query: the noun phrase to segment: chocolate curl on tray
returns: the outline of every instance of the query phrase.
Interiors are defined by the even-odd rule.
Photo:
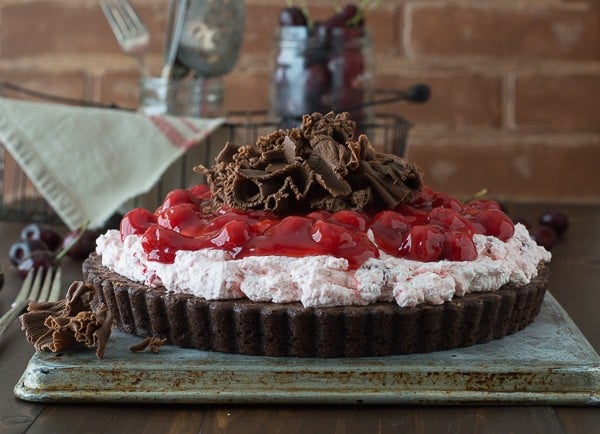
[[[349,119],[347,113],[338,114],[330,113],[324,115],[316,113],[305,115],[300,129],[280,130],[258,138],[255,144],[238,146],[228,142],[217,157],[215,165],[210,169],[199,165],[193,169],[205,175],[211,188],[216,205],[225,205],[244,210],[263,209],[282,214],[295,210],[323,210],[334,212],[346,209],[358,211],[391,208],[409,201],[413,193],[421,189],[422,169],[396,156],[379,153],[373,148],[367,136],[361,135],[355,139],[355,122]]]
[[[27,341],[32,344],[37,351],[46,351],[57,352],[80,347],[96,348],[96,354],[99,359],[103,358],[106,344],[111,333],[113,318],[104,305],[100,305],[98,309],[92,310],[90,303],[92,299],[94,288],[79,281],[72,283],[67,292],[66,298],[55,302],[30,302],[27,309],[28,311],[20,316],[21,327],[25,332]]]
[[[167,340],[166,338],[151,337],[147,337],[140,342],[129,347],[130,352],[139,352],[144,351],[147,347],[150,353],[158,354],[162,345],[166,344]]]

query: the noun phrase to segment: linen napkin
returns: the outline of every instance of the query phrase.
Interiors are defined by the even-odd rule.
[[[164,116],[149,116],[142,113],[100,108],[87,108],[0,98],[0,141],[17,162],[40,193],[69,228],[75,229],[88,220],[90,227],[99,227],[125,202],[149,190],[171,164],[191,148],[198,146],[226,120],[222,118],[210,119]]]

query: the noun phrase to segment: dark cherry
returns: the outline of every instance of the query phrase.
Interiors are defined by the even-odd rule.
[[[344,19],[348,20],[356,16],[357,13],[359,13],[359,8],[354,4],[347,4],[339,13]]]
[[[81,229],[69,232],[63,240],[63,248],[68,249],[65,254],[73,259],[82,260],[88,257],[95,249],[96,245],[95,241],[99,234],[96,230],[86,229],[79,236]]]
[[[306,108],[317,111],[326,111],[324,103],[323,95],[327,93],[331,86],[331,75],[327,66],[321,63],[314,63],[306,68],[304,75],[304,103]]]
[[[46,250],[42,250],[38,251],[34,251],[18,265],[18,272],[20,276],[24,278],[31,269],[37,270],[41,268],[47,269],[51,268],[55,268],[59,265],[59,261],[57,260],[56,256],[53,252]]]
[[[544,225],[540,225],[532,230],[531,234],[534,241],[548,250],[552,250],[556,244],[558,240],[557,234],[551,227]]]
[[[44,242],[49,250],[55,251],[60,246],[62,241],[62,237],[58,233],[52,229],[47,227],[43,227],[37,224],[33,223],[25,227],[21,232],[20,236],[22,240],[40,240]]]
[[[567,229],[569,225],[569,219],[567,215],[563,212],[559,210],[550,210],[541,215],[539,220],[539,224],[551,227],[555,232],[560,237]]]
[[[13,265],[18,265],[35,251],[49,251],[48,246],[42,241],[38,239],[25,239],[12,244],[9,250],[9,259]]]
[[[281,10],[279,17],[279,21],[280,25],[285,26],[304,26],[308,23],[305,15],[303,11],[298,7],[289,7]]]

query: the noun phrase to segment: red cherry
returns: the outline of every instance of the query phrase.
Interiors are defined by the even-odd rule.
[[[467,203],[464,208],[465,213],[474,213],[478,211],[492,209],[501,211],[501,206],[497,201],[486,199],[479,199],[477,200],[473,200]]]
[[[431,210],[433,206],[433,199],[435,192],[431,188],[427,186],[423,186],[420,191],[414,193],[410,202],[409,205],[415,208],[423,210]]]
[[[206,225],[206,220],[205,220],[198,216],[199,209],[197,205],[190,203],[180,203],[167,208],[157,215],[156,222],[161,226],[187,236],[194,236],[199,234]]]
[[[209,186],[205,184],[199,184],[192,187],[191,187],[187,190],[191,195],[199,200],[204,200],[212,198],[212,194]]]
[[[195,238],[187,237],[169,229],[163,228],[156,224],[151,226],[143,233],[141,243],[144,250],[147,254],[149,260],[167,263],[173,263],[177,250],[187,250],[192,251],[210,247],[214,247],[207,238]]]
[[[48,250],[40,250],[38,251],[33,251],[29,256],[19,263],[18,268],[18,274],[24,279],[31,269],[39,270],[38,269],[42,268],[46,270],[52,268],[57,268],[59,264],[55,254]]]
[[[552,250],[558,241],[558,237],[555,231],[551,227],[544,225],[540,225],[532,230],[532,238],[537,244],[542,246],[548,250]]]
[[[472,237],[462,232],[454,231],[444,233],[445,238],[444,241],[444,249],[443,258],[454,261],[471,261],[476,259],[478,255],[476,247],[472,239]]]
[[[457,199],[449,195],[442,193],[434,193],[432,204],[433,208],[437,207],[448,208],[460,212],[464,209],[463,204]]]
[[[32,239],[36,240],[40,240],[45,243],[48,249],[53,251],[57,249],[61,244],[62,238],[57,232],[52,229],[46,227],[42,227],[37,224],[33,223],[28,225],[22,230],[20,235],[22,240]]]
[[[124,240],[126,236],[134,234],[139,235],[143,234],[150,225],[156,223],[156,216],[146,209],[140,208],[134,208],[125,214],[120,223],[120,231],[122,240]]]
[[[442,228],[432,225],[420,225],[412,227],[401,248],[401,252],[409,259],[425,262],[429,262],[436,261],[440,259],[444,250],[445,237]]]
[[[476,233],[481,233],[485,235],[494,236],[505,242],[514,235],[514,226],[510,218],[500,210],[491,208],[482,210],[468,217]]]
[[[176,189],[169,192],[166,197],[162,205],[155,211],[155,215],[159,214],[166,209],[178,204],[187,203],[191,203],[197,205],[201,202],[194,194],[189,191],[181,189]]]
[[[342,257],[348,259],[349,267],[353,269],[357,268],[368,259],[372,257],[378,257],[378,249],[370,242],[365,233],[353,231],[335,224],[319,220],[313,223],[312,234],[312,238],[319,246],[322,250],[322,254],[330,254],[337,257]]]
[[[567,215],[563,212],[559,210],[551,210],[546,212],[541,216],[539,220],[539,224],[548,226],[552,228],[558,236],[561,236],[567,229],[569,225],[569,220]]]
[[[405,217],[405,221],[411,225],[422,225],[427,224],[429,219],[429,215],[427,211],[420,209],[418,209],[408,205],[401,205],[397,207],[396,206],[395,211],[401,214]]]
[[[250,226],[244,221],[235,220],[226,223],[215,237],[210,240],[213,245],[223,249],[234,251],[234,258],[239,252],[244,244],[250,237]]]
[[[62,245],[63,249],[68,249],[65,254],[70,257],[77,260],[84,260],[96,249],[96,240],[99,235],[98,231],[89,229],[85,229],[81,234],[81,229],[77,229],[77,230],[69,232],[65,237]]]
[[[386,253],[397,256],[406,236],[410,230],[410,226],[406,221],[404,216],[394,211],[382,211],[375,215],[372,220],[370,228],[371,229],[376,243]]]
[[[282,26],[304,26],[308,23],[305,15],[301,8],[297,7],[288,7],[281,10],[279,17],[279,24]]]
[[[364,232],[366,231],[368,225],[368,221],[367,217],[363,214],[353,211],[347,210],[335,212],[332,216],[333,221],[338,223],[349,228]]]
[[[23,260],[30,256],[32,252],[37,251],[45,251],[49,250],[47,245],[42,241],[38,239],[27,239],[11,244],[9,251],[9,258],[12,264],[16,265],[20,264]]]
[[[462,232],[470,236],[474,233],[473,227],[466,218],[453,209],[449,208],[440,208],[442,207],[432,209],[429,214],[429,224],[440,226],[449,231],[455,231]]]

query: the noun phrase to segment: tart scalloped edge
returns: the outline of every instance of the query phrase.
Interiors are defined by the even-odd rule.
[[[103,266],[99,255],[93,254],[83,263],[83,274],[85,281],[96,289],[94,303],[104,303],[115,316],[115,324],[120,329],[136,336],[166,338],[170,344],[185,348],[250,355],[301,357],[356,357],[396,355],[440,351],[483,343],[512,334],[524,328],[534,320],[540,311],[550,275],[550,268],[545,264],[540,264],[537,277],[524,287],[508,284],[493,292],[470,293],[439,305],[420,305],[416,307],[400,307],[394,303],[381,302],[365,306],[347,306],[304,308],[300,302],[280,304],[242,299],[209,301],[192,295],[171,293],[161,287],[151,288],[123,277]]]

